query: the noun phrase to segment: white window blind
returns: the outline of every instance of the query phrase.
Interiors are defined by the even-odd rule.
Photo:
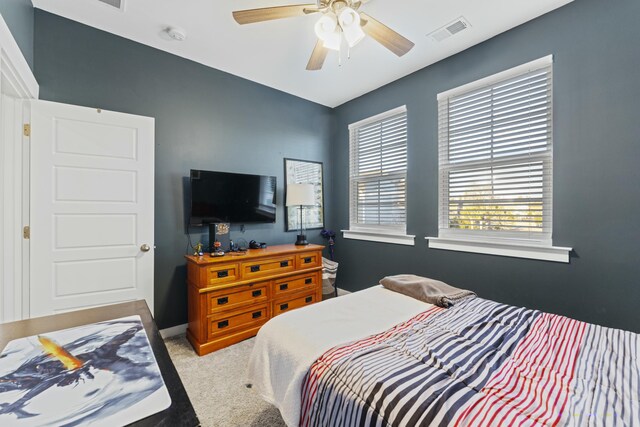
[[[440,237],[453,237],[525,239],[551,245],[552,217],[552,59],[548,57],[438,96],[439,116],[439,218]]]
[[[350,128],[350,230],[375,230],[383,232],[406,232],[406,190],[407,168],[407,110],[404,106],[351,125]]]

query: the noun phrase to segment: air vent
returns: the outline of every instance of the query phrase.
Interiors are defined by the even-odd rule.
[[[467,23],[461,20],[458,20],[446,28],[446,30],[450,32],[453,35],[467,28],[468,27]]]
[[[463,16],[454,21],[429,34],[432,39],[438,42],[440,42],[460,32],[465,30],[471,26],[467,20]]]
[[[103,3],[116,8],[120,10],[124,10],[124,6],[125,0],[97,0]]]

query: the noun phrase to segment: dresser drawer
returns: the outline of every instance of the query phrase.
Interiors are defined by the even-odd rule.
[[[266,281],[248,285],[241,286],[213,292],[207,293],[208,305],[208,310],[209,314],[214,314],[219,312],[232,310],[254,304],[265,303],[268,299],[268,287],[270,282]]]
[[[262,277],[284,273],[295,270],[295,259],[293,255],[289,256],[262,260],[258,260],[243,262],[241,265],[242,279],[248,279]]]
[[[224,264],[220,265],[212,265],[207,267],[207,286],[211,286],[231,282],[238,280],[239,276],[239,269],[238,264]]]
[[[273,303],[273,307],[272,312],[274,316],[302,307],[313,304],[317,301],[316,291],[307,294],[303,294],[294,298],[278,301]]]
[[[322,257],[320,252],[307,252],[309,253],[297,254],[296,257],[296,262],[297,268],[303,269],[317,267],[322,266]]]
[[[267,303],[256,307],[251,308],[251,310],[238,311],[215,316],[208,319],[208,337],[210,340],[242,329],[259,325],[268,321],[268,308]]]
[[[312,290],[318,286],[318,273],[310,273],[305,275],[298,275],[276,280],[273,285],[272,290],[272,296],[275,298],[285,295],[289,293],[306,289]]]

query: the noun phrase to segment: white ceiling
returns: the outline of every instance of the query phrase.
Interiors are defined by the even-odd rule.
[[[313,26],[319,14],[240,26],[233,20],[231,12],[235,10],[314,2],[300,0],[125,0],[124,12],[94,0],[31,0],[35,7],[233,74],[330,107],[334,107],[470,47],[572,1],[562,0],[372,0],[360,9],[397,31],[415,43],[414,49],[400,59],[368,37],[352,50],[350,60],[343,54],[342,66],[338,66],[337,52],[330,52],[322,71],[305,71],[306,65],[316,41]],[[462,16],[471,24],[470,28],[441,42],[436,42],[426,35]],[[188,36],[185,42],[175,42],[162,35],[167,26],[176,26],[186,30]]]

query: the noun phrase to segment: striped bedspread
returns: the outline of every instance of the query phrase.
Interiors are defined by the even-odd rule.
[[[560,316],[471,297],[448,309],[432,308],[385,332],[329,350],[311,366],[302,386],[301,426],[534,426],[640,426],[640,338],[637,334],[588,324]]]

